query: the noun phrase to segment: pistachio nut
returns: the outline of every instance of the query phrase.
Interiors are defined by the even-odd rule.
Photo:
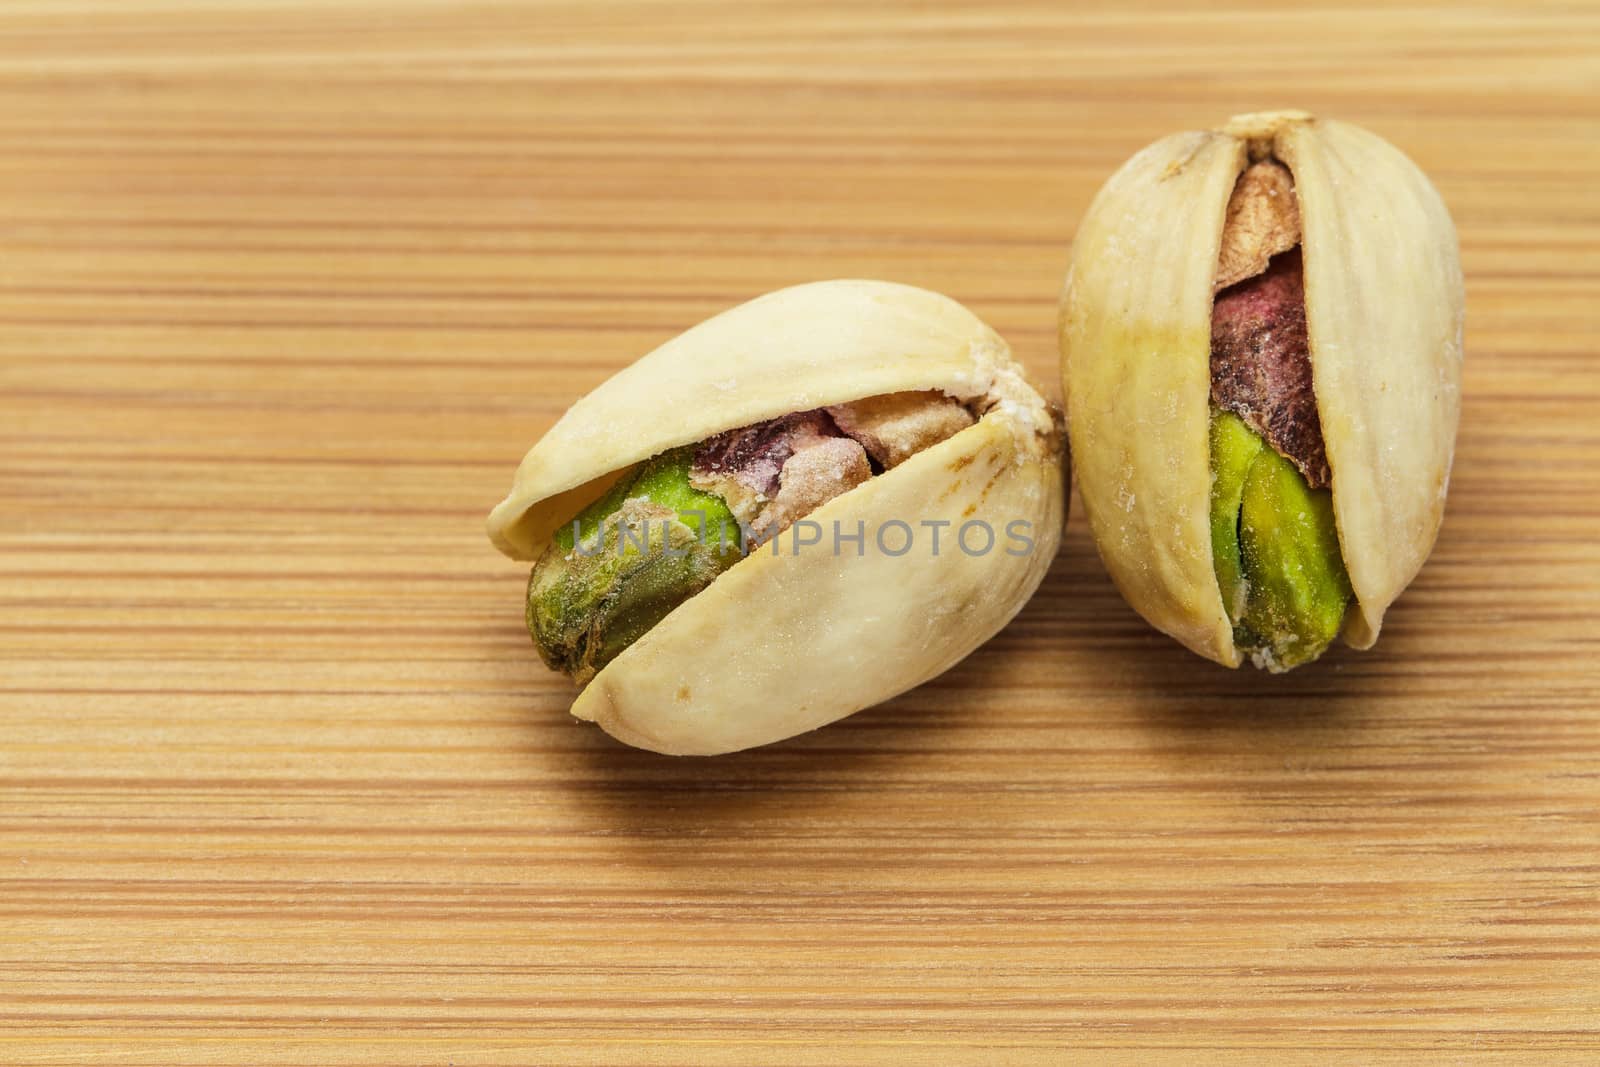
[[[733,514],[721,496],[697,489],[691,482],[692,449],[676,449],[641,464],[557,534],[530,574],[525,623],[546,665],[584,682],[684,600],[693,595],[739,558]],[[652,551],[651,533],[660,534]]]
[[[1386,610],[1422,567],[1441,523],[1459,413],[1464,297],[1455,230],[1443,202],[1424,174],[1396,148],[1364,129],[1293,110],[1237,116],[1219,130],[1172,134],[1137,153],[1100,189],[1075,239],[1058,322],[1070,437],[1083,505],[1102,558],[1123,595],[1146,619],[1199,654],[1231,667],[1248,657],[1259,667],[1281,672],[1318,657],[1337,634],[1357,649],[1374,644]]]
[[[1002,338],[962,306],[936,293],[886,282],[841,280],[782,289],[717,315],[651,352],[580,399],[526,454],[510,493],[488,518],[490,540],[511,559],[534,560],[526,607],[528,627],[544,660],[584,685],[571,710],[631,745],[676,755],[730,752],[791,737],[887,699],[944,672],[1002,627],[1033,593],[1056,553],[1066,509],[1061,415],[1025,381]]]

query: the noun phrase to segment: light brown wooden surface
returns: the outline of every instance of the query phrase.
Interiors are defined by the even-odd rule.
[[[572,4],[40,0],[0,6],[0,1063],[1002,1063],[1262,1057],[1465,1062],[1491,1052],[1581,1062],[1600,1055],[1600,374],[1596,366],[1600,9],[1592,4],[1336,9],[1148,5]],[[539,666],[520,623],[524,571],[490,551],[481,524],[527,445],[577,396],[675,331],[760,291],[811,278],[877,275],[946,291],[992,322],[1055,393],[1054,303],[1075,221],[1109,171],[1155,136],[1269,106],[1300,106],[1370,125],[1433,175],[1459,224],[1470,295],[1465,405],[1447,522],[1431,564],[1390,614],[1382,643],[1280,679],[1211,667],[1150,630],[1119,601],[1075,513],[1058,565],[1014,625],[942,680],[810,737],[730,758],[678,762],[625,749],[564,714],[571,689]]]

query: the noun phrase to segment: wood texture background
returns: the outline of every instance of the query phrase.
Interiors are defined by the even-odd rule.
[[[1467,1062],[1489,1052],[1585,1063],[1600,1055],[1600,384],[1594,348],[1600,272],[1600,9],[1593,4],[1332,8],[1057,4],[245,2],[38,0],[0,8],[0,1063],[1033,1063],[1270,1058]],[[1118,600],[1077,515],[1042,591],[1002,635],[935,684],[807,738],[730,758],[677,762],[625,749],[565,715],[570,687],[538,666],[520,622],[524,571],[490,551],[481,524],[524,450],[574,398],[675,331],[760,291],[811,278],[879,275],[951,293],[996,325],[1054,393],[1053,307],[1075,222],[1108,172],[1157,135],[1285,104],[1343,116],[1388,136],[1429,170],[1458,219],[1470,294],[1464,414],[1447,522],[1431,563],[1390,615],[1382,644],[1279,679],[1213,668],[1149,630]]]

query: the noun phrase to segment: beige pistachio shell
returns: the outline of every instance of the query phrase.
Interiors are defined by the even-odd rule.
[[[1212,284],[1228,195],[1245,162],[1245,147],[1235,139],[1208,133],[1183,133],[1160,140],[1133,157],[1101,190],[1077,230],[1063,301],[1061,331],[1068,424],[1081,498],[1102,558],[1124,597],[1153,624],[1202,655],[1235,667],[1240,661],[1213,568],[1209,526],[1209,361]]]
[[[1274,151],[1294,173],[1302,213],[1306,303],[1315,394],[1333,481],[1333,498],[1343,556],[1359,608],[1346,625],[1346,641],[1364,649],[1376,640],[1386,608],[1412,580],[1431,551],[1442,519],[1459,417],[1465,298],[1455,230],[1443,201],[1425,175],[1400,151],[1367,130],[1342,122],[1313,120],[1284,122],[1275,128]]]
[[[924,290],[878,282],[840,280],[783,290],[731,310],[666,344],[580,401],[525,458],[512,493],[491,515],[490,534],[506,554],[525,559],[540,552],[552,529],[598,493],[619,469],[667,449],[788,412],[901,391],[935,389],[973,400],[983,413],[977,423],[828,502],[775,541],[741,560],[632,644],[590,681],[571,709],[631,745],[671,754],[721,754],[791,737],[892,697],[945,671],[1001,628],[1035,591],[1057,550],[1066,506],[1058,416],[1023,379],[999,336],[955,302]],[[988,523],[996,539],[989,551],[963,551],[957,531],[973,519]],[[862,544],[832,542],[836,522],[845,538],[863,531]],[[971,529],[966,547],[984,548],[982,530]],[[796,552],[794,534],[823,539]],[[937,553],[927,523],[942,523]]]
[[[715,316],[658,347],[581,398],[528,452],[518,469],[511,492],[490,516],[487,532],[498,549],[515,559],[536,559],[559,523],[602,492],[607,477],[669,448],[701,441],[719,432],[790,413],[897,391],[939,390],[962,399],[982,396],[1011,361],[1004,341],[962,305],[939,294],[909,286],[870,280],[835,280],[801,285],[770,293]]]
[[[1080,226],[1062,299],[1060,337],[1070,436],[1083,504],[1102,557],[1124,596],[1144,617],[1200,654],[1232,667],[1240,663],[1213,569],[1208,523],[1209,336],[1213,286],[1227,201],[1234,182],[1250,159],[1272,154],[1293,173],[1302,222],[1305,289],[1314,389],[1332,475],[1334,507],[1344,561],[1358,602],[1344,629],[1347,642],[1365,648],[1375,640],[1385,611],[1428,556],[1440,524],[1459,412],[1463,293],[1454,227],[1435,189],[1413,163],[1385,141],[1355,126],[1294,111],[1238,116],[1221,131],[1175,134],[1141,151],[1106,183]]]

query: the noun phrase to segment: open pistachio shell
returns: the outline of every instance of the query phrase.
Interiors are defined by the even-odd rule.
[[[1251,160],[1272,156],[1288,167],[1298,196],[1313,388],[1332,480],[1333,509],[1342,557],[1356,599],[1342,631],[1348,644],[1364,648],[1375,642],[1386,608],[1413,578],[1430,552],[1441,520],[1459,413],[1463,312],[1462,279],[1453,224],[1437,192],[1410,159],[1375,135],[1345,123],[1285,110],[1237,117],[1220,130],[1172,135],[1139,152],[1102,187],[1078,230],[1062,300],[1060,339],[1070,435],[1082,501],[1102,557],[1125,598],[1148,620],[1201,655],[1233,667],[1241,661],[1213,564],[1208,457],[1210,316],[1226,206],[1236,179]]]
[[[633,642],[594,676],[571,709],[631,745],[672,754],[716,754],[773,742],[812,729],[894,696],[946,670],[1002,627],[1033,593],[1056,553],[1066,508],[1059,415],[1025,382],[1001,338],[959,304],[931,292],[878,281],[832,281],[784,289],[730,310],[669,341],[581,399],[526,455],[509,496],[490,514],[489,533],[497,547],[517,560],[538,557],[555,531],[632,465],[673,448],[789,413],[898,392],[937,390],[966,401],[982,414],[976,423],[824,504],[777,539],[740,560]],[[993,545],[974,527],[963,548],[957,533],[975,519],[995,533]],[[796,549],[796,535],[821,542]]]

